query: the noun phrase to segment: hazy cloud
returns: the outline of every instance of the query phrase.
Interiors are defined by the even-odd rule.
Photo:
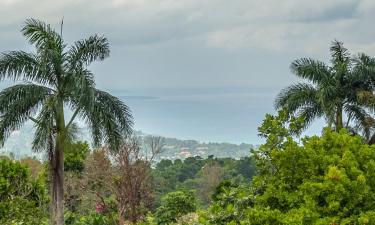
[[[285,84],[287,80],[293,79],[288,70],[288,61],[303,56],[319,57],[326,61],[330,41],[336,38],[343,41],[353,52],[362,51],[375,54],[374,29],[370,29],[375,18],[375,2],[370,0],[324,0],[319,1],[279,0],[151,0],[62,0],[58,1],[46,0],[2,0],[0,4],[0,19],[1,50],[12,50],[16,48],[30,49],[19,32],[25,19],[31,17],[42,19],[57,27],[64,16],[64,38],[70,42],[94,33],[104,34],[109,38],[112,48],[112,57],[105,62],[94,67],[100,75],[105,72],[105,78],[98,78],[99,83],[109,89],[119,89],[131,86],[173,86],[177,85],[188,86],[199,85],[203,86],[250,85],[257,83],[270,85]],[[263,68],[260,64],[249,66],[249,63],[265,60],[279,69]],[[274,75],[273,71],[280,71]],[[149,83],[145,84],[146,79]]]

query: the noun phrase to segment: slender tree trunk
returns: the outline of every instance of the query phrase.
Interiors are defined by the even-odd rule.
[[[56,139],[55,150],[53,156],[54,166],[52,172],[52,225],[64,225],[64,165],[64,159],[65,133],[65,127],[64,112],[63,103],[61,102],[58,106],[56,113]]]
[[[342,107],[340,104],[337,108],[336,117],[336,131],[339,132],[343,127],[343,116]]]
[[[55,175],[54,176],[55,172],[56,165],[55,160],[56,160],[55,153],[55,144],[53,140],[53,138],[54,134],[50,134],[48,142],[48,158],[50,167],[49,172],[50,195],[52,196],[51,200],[50,209],[50,222],[51,224],[55,224],[54,220],[55,216],[54,202],[55,196],[54,198],[55,195],[53,191],[54,189],[54,182],[53,182]]]
[[[64,192],[64,182],[63,184],[64,179],[64,175],[63,170],[64,172],[63,150],[60,145],[59,147],[56,146],[55,152],[53,157],[54,157],[55,166],[54,167],[52,171],[53,172],[52,177],[52,225],[63,225],[64,223],[64,208],[63,204]]]

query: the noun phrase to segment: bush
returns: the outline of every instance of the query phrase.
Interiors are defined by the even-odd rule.
[[[196,199],[193,191],[177,191],[166,194],[163,198],[162,196],[161,205],[157,210],[155,215],[157,224],[168,224],[176,222],[178,218],[182,216],[195,211],[196,209]]]
[[[41,177],[33,181],[30,178],[28,168],[20,163],[3,157],[0,161],[0,224],[9,224],[14,225],[19,224],[38,225],[47,223],[48,219],[47,210],[47,204],[46,189]]]
[[[70,225],[113,225],[116,223],[112,222],[112,224],[109,219],[104,215],[94,212],[92,212],[87,215],[79,215],[69,211],[68,211],[64,213],[65,220],[65,224]]]

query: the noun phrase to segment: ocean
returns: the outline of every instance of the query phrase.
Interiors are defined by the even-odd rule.
[[[116,94],[129,106],[133,113],[135,122],[135,129],[140,130],[145,133],[154,134],[182,139],[192,139],[205,142],[217,142],[244,143],[259,144],[261,141],[257,134],[257,128],[261,123],[266,113],[274,113],[273,100],[277,94],[278,90],[269,90],[269,88],[241,87],[218,87],[216,88],[180,88],[140,89],[126,92],[126,94]]]

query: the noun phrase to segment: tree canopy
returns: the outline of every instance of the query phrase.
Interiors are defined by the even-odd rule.
[[[261,132],[267,139],[266,143],[253,152],[257,160],[258,175],[254,177],[250,186],[246,187],[226,185],[222,186],[215,196],[216,201],[211,206],[208,215],[202,216],[201,221],[206,224],[288,224],[371,224],[375,223],[375,180],[373,175],[375,168],[375,146],[364,143],[361,137],[352,135],[344,130],[336,132],[326,128],[321,137],[317,136],[308,137],[295,141],[289,133],[284,133],[284,137],[275,142],[275,131],[283,130],[288,123],[292,127],[297,120],[289,118],[279,123],[273,123],[274,117],[267,117],[263,124]]]
[[[277,97],[275,101],[275,105],[277,109],[285,108],[291,113],[304,117],[306,127],[315,119],[321,117],[325,118],[328,125],[338,131],[342,128],[346,128],[356,133],[362,133],[367,140],[370,140],[371,130],[375,126],[375,122],[368,110],[370,104],[365,104],[361,97],[364,93],[371,94],[374,87],[375,69],[375,59],[364,54],[360,54],[352,57],[341,41],[333,41],[330,49],[331,57],[331,65],[329,66],[321,61],[309,58],[303,58],[295,60],[290,67],[292,72],[298,77],[308,82],[294,84],[282,90]]]

